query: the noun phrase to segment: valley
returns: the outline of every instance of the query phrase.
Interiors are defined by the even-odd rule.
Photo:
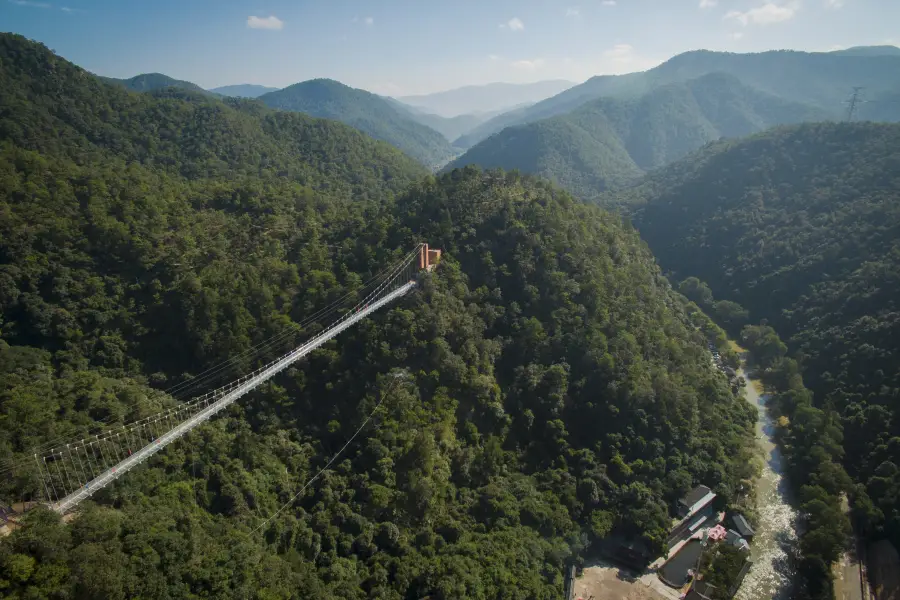
[[[882,44],[829,51],[683,52],[644,70],[576,79],[574,69],[537,81],[550,58],[516,59],[491,53],[487,65],[535,73],[529,82],[471,85],[420,95],[382,79],[377,94],[328,77],[294,78],[292,85],[205,85],[151,71],[128,79],[99,75],[23,34],[0,33],[0,526],[0,591],[8,598],[134,598],[509,599],[576,597],[833,600],[847,593],[849,547],[872,548],[873,599],[890,598],[892,584],[883,574],[900,540],[900,161],[900,49]],[[247,35],[279,35],[285,22],[250,16]],[[515,17],[492,27],[508,39],[539,30]],[[235,65],[225,81],[264,81],[274,67],[260,63],[258,74]],[[348,17],[360,40],[376,32],[380,17]],[[565,13],[574,32],[589,11],[571,7]],[[338,66],[324,50],[317,64]]]

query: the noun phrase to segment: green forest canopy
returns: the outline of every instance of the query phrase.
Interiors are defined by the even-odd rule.
[[[636,233],[609,214],[526,177],[467,169],[408,185],[423,172],[401,154],[340,124],[172,91],[140,95],[107,85],[20,36],[0,36],[0,336],[0,460],[15,465],[34,444],[82,435],[101,419],[133,419],[173,401],[159,390],[257,343],[341,296],[421,238],[445,251],[445,259],[412,297],[347,332],[216,420],[96,496],[70,527],[42,509],[28,513],[27,527],[0,541],[0,583],[8,597],[43,598],[61,592],[83,598],[163,597],[358,598],[527,598],[559,594],[564,560],[612,530],[662,546],[673,500],[699,481],[731,500],[749,476],[754,409],[731,393],[726,379],[711,366],[705,342]],[[252,533],[338,449],[381,394],[386,405],[365,438],[268,528]],[[15,469],[2,485],[6,498],[37,491],[38,483],[29,469]],[[410,374],[402,385],[386,390],[384,376],[401,368]]]
[[[603,200],[637,206],[633,220],[664,268],[680,277],[695,276],[708,283],[716,298],[735,301],[748,310],[751,323],[763,319],[779,333],[799,359],[806,385],[813,393],[816,407],[838,410],[843,426],[844,466],[859,486],[851,490],[861,530],[871,537],[887,536],[900,547],[900,402],[900,270],[900,125],[848,123],[805,125],[778,129],[743,140],[713,144],[700,153],[660,171],[627,195],[610,195]]]

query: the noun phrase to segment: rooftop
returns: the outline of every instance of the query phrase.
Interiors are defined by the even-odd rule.
[[[692,506],[712,492],[707,486],[699,485],[680,500],[681,503],[688,507]]]
[[[746,519],[743,515],[737,514],[732,517],[732,522],[734,523],[735,529],[742,537],[752,536],[755,535],[755,532]]]

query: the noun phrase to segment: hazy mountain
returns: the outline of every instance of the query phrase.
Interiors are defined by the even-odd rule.
[[[498,115],[503,111],[467,114],[454,117],[443,117],[404,103],[391,97],[383,97],[386,101],[407,114],[414,120],[439,132],[449,141],[455,140],[471,131],[480,124]]]
[[[832,54],[858,56],[900,56],[900,48],[890,45],[883,45],[879,46],[860,46],[832,52]]]
[[[121,79],[99,76],[101,80],[112,84],[121,86],[133,91],[146,92],[172,87],[183,89],[208,95],[218,95],[213,91],[208,91],[193,83],[175,79],[160,73],[150,73],[148,74],[141,74],[128,79]]]
[[[237,85],[230,85],[211,89],[210,91],[224,96],[248,98],[256,98],[268,92],[276,91],[281,88],[250,84],[239,84]]]
[[[379,96],[363,90],[352,88],[334,80],[326,79],[317,79],[296,84],[277,91],[262,95],[258,99],[270,107],[305,113],[314,116],[338,120],[357,128],[375,138],[388,142],[429,167],[439,167],[456,154],[445,137],[436,131],[412,119],[408,112],[401,109]]]
[[[793,51],[775,51],[747,54],[740,54],[702,50],[683,53],[648,71],[615,76],[598,76],[523,110],[514,111],[491,119],[453,143],[462,148],[469,147],[503,128],[565,113],[590,100],[605,96],[629,98],[639,96],[661,85],[689,80],[714,72],[724,72],[736,76],[744,83],[787,100],[809,104],[824,110],[834,117],[843,116],[853,86],[864,86],[867,103],[860,106],[857,114],[861,120],[876,114],[889,120],[900,120],[900,105],[890,102],[889,95],[900,90],[900,56],[893,46],[855,49],[826,53],[812,53]]]
[[[590,198],[610,187],[615,188],[635,179],[643,172],[669,163],[721,137],[738,137],[757,132],[773,125],[828,119],[828,114],[821,109],[779,98],[744,85],[733,76],[722,73],[712,73],[687,82],[664,85],[637,98],[625,99],[607,97],[593,100],[566,114],[519,126],[509,127],[479,143],[449,165],[448,169],[468,164],[521,170],[546,177],[584,198]]]
[[[540,101],[575,85],[575,83],[562,80],[549,80],[527,84],[495,83],[485,85],[467,86],[451,90],[424,95],[406,96],[397,98],[404,103],[444,117],[452,117],[465,114],[475,114],[508,110],[513,107]]]

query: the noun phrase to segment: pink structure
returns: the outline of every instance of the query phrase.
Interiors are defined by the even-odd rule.
[[[718,525],[708,530],[708,539],[715,541],[720,541],[725,539],[727,533],[725,529],[722,525]]]

